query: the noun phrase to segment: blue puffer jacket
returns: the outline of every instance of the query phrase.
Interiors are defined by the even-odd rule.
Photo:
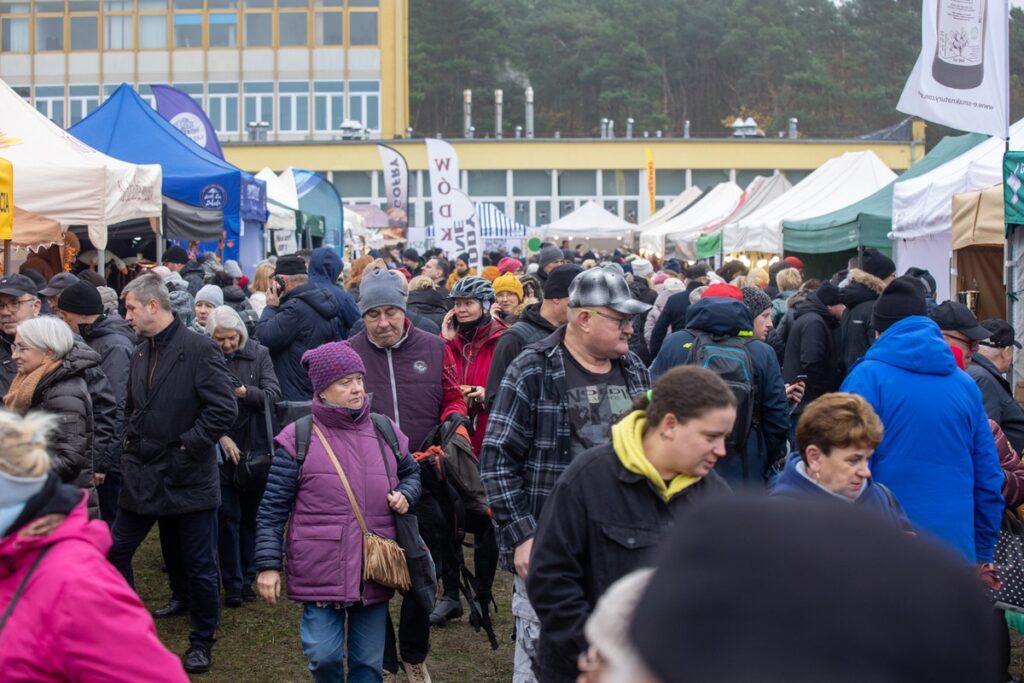
[[[885,437],[873,456],[872,468],[875,479],[889,487],[901,502],[911,522],[919,529],[932,533],[960,552],[970,562],[991,562],[1004,505],[1001,490],[1003,476],[979,390],[973,380],[956,366],[955,360],[936,323],[923,316],[911,316],[893,325],[872,345],[864,357],[855,364],[840,390],[861,395],[875,408],[885,428]]]
[[[748,441],[748,472],[761,474],[746,483],[763,487],[767,473],[773,464],[784,456],[790,419],[788,404],[780,367],[774,350],[762,341],[752,339],[747,346],[756,375],[758,392],[755,405],[755,428],[751,429]],[[748,309],[741,301],[727,298],[711,298],[701,300],[689,307],[686,320],[687,328],[714,334],[736,336],[742,331],[751,332],[752,322]],[[695,337],[685,329],[668,335],[650,369],[653,381],[673,367],[686,364],[689,352],[685,345],[693,341]],[[724,458],[717,464],[715,471],[732,483],[743,483],[742,464],[737,457]]]
[[[309,282],[313,284],[318,288],[332,294],[338,303],[342,327],[342,339],[346,338],[350,335],[352,326],[360,317],[354,298],[337,285],[337,280],[342,270],[342,262],[340,256],[330,248],[322,247],[312,252],[309,264],[308,273]]]

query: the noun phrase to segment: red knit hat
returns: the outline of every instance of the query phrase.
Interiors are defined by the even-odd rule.
[[[512,273],[522,268],[522,262],[514,258],[507,256],[499,260],[497,267],[501,274]]]
[[[738,287],[728,284],[721,283],[715,284],[708,287],[703,294],[701,298],[730,298],[743,301],[743,293]]]

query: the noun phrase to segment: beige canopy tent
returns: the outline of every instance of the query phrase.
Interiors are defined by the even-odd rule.
[[[952,207],[953,290],[958,294],[969,292],[978,292],[975,312],[979,320],[991,318],[1006,318],[1006,289],[1003,283],[1003,266],[1005,237],[1003,185],[999,184],[982,190],[953,194]]]

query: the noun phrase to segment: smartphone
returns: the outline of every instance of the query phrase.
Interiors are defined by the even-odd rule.
[[[450,328],[456,330],[459,328],[459,322],[456,316],[452,315],[448,323]]]
[[[278,286],[278,293],[282,292],[285,288],[285,282],[283,278],[279,276],[275,276],[274,279]]]
[[[807,376],[806,374],[800,374],[795,377],[795,383],[802,383],[806,384]]]
[[[238,387],[242,387],[243,383],[237,376],[233,374],[229,374],[230,380],[233,386]]]

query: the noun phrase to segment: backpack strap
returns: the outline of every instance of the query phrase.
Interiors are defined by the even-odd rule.
[[[391,422],[385,415],[377,413],[371,413],[371,418],[377,432],[385,439],[395,458],[396,462],[401,459],[399,442]]]
[[[313,421],[312,415],[307,415],[296,420],[295,425],[296,460],[300,470],[307,455],[311,440]]]

